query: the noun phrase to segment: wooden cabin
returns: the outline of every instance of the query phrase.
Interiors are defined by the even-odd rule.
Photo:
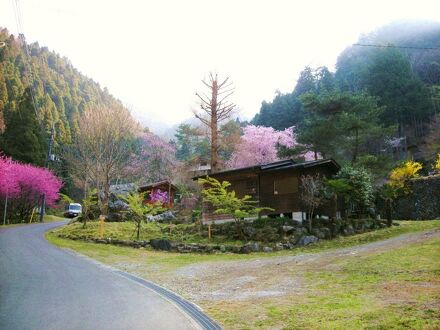
[[[141,192],[147,192],[152,193],[158,190],[169,193],[168,194],[168,203],[164,206],[169,208],[173,207],[175,195],[178,190],[177,187],[167,180],[157,182],[143,185],[139,186],[138,191]]]
[[[253,200],[258,201],[260,206],[273,208],[275,211],[267,211],[262,213],[262,215],[271,216],[283,215],[301,221],[305,219],[305,211],[301,204],[299,184],[301,175],[312,175],[319,173],[328,178],[333,176],[339,171],[340,167],[333,159],[318,160],[298,163],[292,160],[287,160],[261,165],[222,171],[210,174],[210,176],[220,181],[227,181],[231,183],[230,189],[235,191],[238,196],[251,195]],[[226,215],[215,215],[210,205],[203,205],[202,218],[204,223],[220,220],[229,220],[230,217]]]

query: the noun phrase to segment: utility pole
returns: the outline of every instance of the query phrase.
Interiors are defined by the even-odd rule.
[[[47,156],[45,162],[45,168],[49,168],[49,162],[51,158],[52,154],[53,139],[54,131],[54,124],[52,124],[52,126],[48,143],[48,151]],[[45,213],[45,194],[43,194],[41,198],[40,215],[40,222],[44,222],[43,218]]]

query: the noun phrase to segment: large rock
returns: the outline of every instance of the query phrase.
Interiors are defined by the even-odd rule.
[[[151,241],[150,239],[150,244],[154,249],[159,250],[170,251],[172,247],[172,246],[169,240],[163,239],[152,239]]]
[[[261,249],[261,247],[259,243],[255,242],[253,243],[249,243],[244,246],[245,247],[252,252],[259,252]]]
[[[283,233],[284,231],[287,234],[289,234],[293,233],[294,229],[295,231],[295,227],[286,225],[282,226]]]
[[[118,213],[109,213],[106,218],[106,221],[109,222],[120,222],[124,220],[122,214]]]
[[[319,241],[319,238],[315,236],[311,235],[309,236],[304,236],[298,241],[298,245],[301,246],[307,246],[307,245],[315,243]]]
[[[349,225],[344,229],[343,230],[343,234],[346,236],[353,235],[355,233],[354,228],[350,225]]]

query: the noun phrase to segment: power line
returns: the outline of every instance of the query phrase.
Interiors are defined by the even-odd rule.
[[[358,44],[353,44],[353,46],[367,47],[384,48],[393,48],[406,49],[425,50],[440,50],[440,47],[425,47],[405,46],[388,45],[372,44],[362,44],[356,43]]]
[[[32,71],[32,61],[28,46],[25,39],[24,32],[22,14],[20,6],[19,0],[12,0],[14,4],[14,11],[16,20],[18,36],[21,41],[22,42],[25,54],[24,59],[24,64],[27,69],[27,74],[29,89],[31,96],[32,103],[36,117],[37,122],[38,122],[41,129],[45,131],[43,124],[43,122],[39,120],[38,111],[36,100],[33,89],[35,80]],[[48,152],[47,157],[45,161],[45,168],[48,168],[49,164],[49,159],[51,152],[53,143],[54,131],[54,122],[52,122],[52,126],[49,139]],[[43,219],[46,205],[45,200],[46,197],[44,193],[41,195],[40,214],[40,222],[43,222]]]
[[[31,99],[33,107],[36,117],[41,129],[44,130],[43,122],[40,122],[38,114],[38,108],[35,95],[33,90],[34,84],[34,78],[32,72],[32,64],[30,55],[28,47],[25,39],[24,32],[24,28],[21,10],[19,0],[13,0],[15,19],[16,19],[17,29],[18,36],[21,41],[22,42],[25,54],[24,59],[25,65],[28,74],[26,78],[28,79],[29,90],[31,95]]]

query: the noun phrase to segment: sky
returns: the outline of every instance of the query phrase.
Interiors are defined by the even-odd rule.
[[[440,1],[436,0],[371,0],[365,1],[319,0],[223,0],[219,1],[203,0],[118,0],[0,0],[0,25],[16,35],[15,3],[19,4],[25,36],[28,42],[36,42],[70,59],[77,69],[105,87],[128,107],[139,120],[153,128],[175,125],[193,116],[192,111],[198,108],[195,92],[205,90],[201,81],[211,72],[217,72],[220,77],[230,77],[235,87],[234,101],[241,119],[250,119],[259,111],[262,100],[271,101],[277,90],[284,93],[293,90],[300,71],[306,66],[327,66],[333,71],[339,52],[356,42],[360,34],[369,32],[394,20],[421,19],[440,21]]]

